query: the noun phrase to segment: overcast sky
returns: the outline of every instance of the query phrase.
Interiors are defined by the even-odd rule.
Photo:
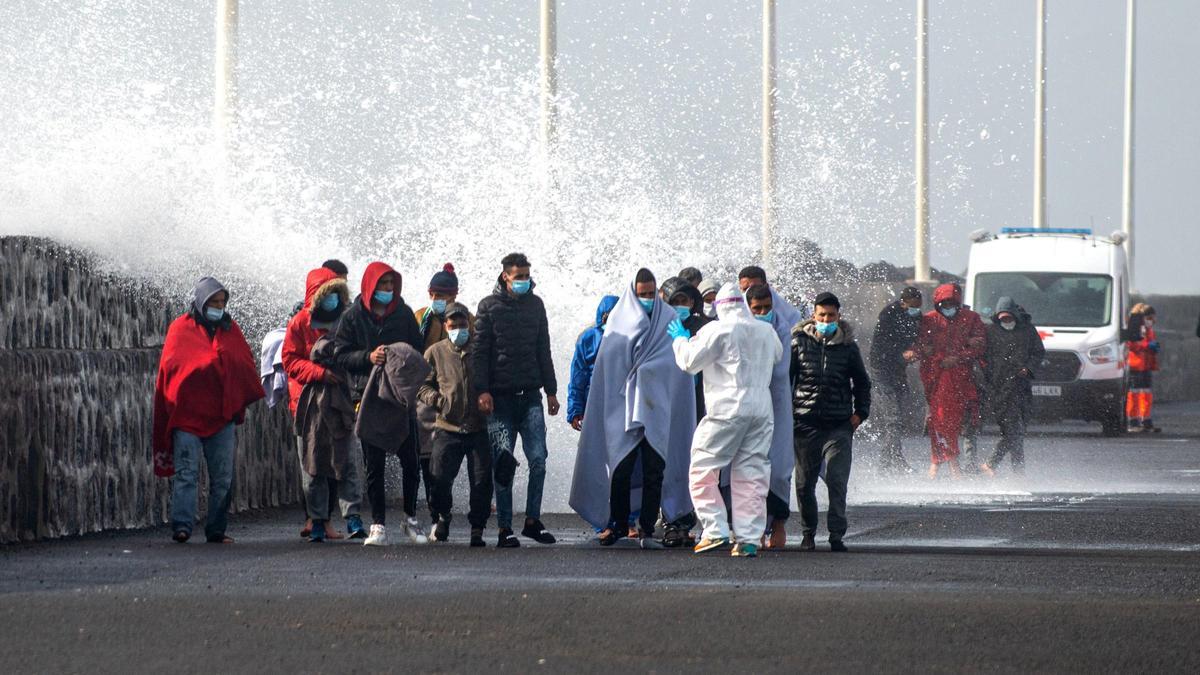
[[[536,1],[526,0],[374,2],[369,0],[242,0],[240,81],[254,181],[243,206],[257,221],[256,237],[322,222],[352,223],[373,214],[395,222],[442,223],[446,210],[484,237],[497,220],[509,223],[493,236],[536,237],[528,217],[529,171],[499,169],[521,164],[536,133]],[[671,248],[687,257],[736,239],[743,246],[757,237],[759,1],[560,0],[559,35],[564,139],[569,140],[568,215],[593,249],[608,238],[624,250],[672,265]],[[103,232],[106,242],[143,236],[130,222],[181,234],[196,205],[178,168],[193,161],[179,130],[205,127],[211,99],[213,2],[6,0],[0,9],[0,188],[0,232]],[[911,264],[914,1],[779,0],[781,218],[786,229],[818,240],[830,256]],[[1034,0],[931,1],[931,123],[933,264],[956,272],[965,266],[969,230],[1031,224]],[[1141,0],[1137,62],[1137,285],[1146,292],[1199,292],[1200,140],[1193,121],[1200,106],[1200,3],[1184,0]],[[1124,0],[1048,0],[1048,221],[1053,226],[1120,228]]]

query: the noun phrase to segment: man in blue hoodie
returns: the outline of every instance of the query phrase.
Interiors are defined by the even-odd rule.
[[[581,428],[594,366],[609,315],[620,299],[613,295],[604,295],[600,301],[596,311],[595,323],[583,331],[577,340],[571,364],[567,406],[567,422],[578,432]]]

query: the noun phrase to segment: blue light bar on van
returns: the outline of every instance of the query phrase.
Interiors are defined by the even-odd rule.
[[[1093,234],[1091,228],[1044,228],[1022,227],[1005,227],[1000,230],[1000,234],[1063,234],[1089,236]]]

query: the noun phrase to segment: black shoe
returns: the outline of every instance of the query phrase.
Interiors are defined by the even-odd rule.
[[[502,548],[513,548],[520,547],[520,543],[516,536],[514,535],[512,530],[508,528],[503,528],[499,530],[497,547]]]
[[[814,535],[806,532],[803,536],[799,549],[807,552],[815,550],[815,542]]]
[[[620,528],[610,527],[599,533],[598,539],[601,546],[611,546],[621,539],[627,533]]]
[[[434,526],[432,532],[432,537],[435,542],[445,542],[448,540],[449,530],[449,519],[438,518]]]
[[[847,552],[848,550],[846,546],[840,539],[836,540],[831,539],[829,542],[831,552]]]
[[[670,525],[666,530],[662,543],[664,547],[671,548],[683,547],[687,542],[687,531]]]
[[[542,544],[552,544],[556,543],[556,538],[546,530],[540,520],[534,519],[527,519],[521,534]]]
[[[470,546],[473,547],[485,547],[486,545],[483,536],[483,529],[471,529]]]

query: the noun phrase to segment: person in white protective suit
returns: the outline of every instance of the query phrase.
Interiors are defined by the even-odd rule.
[[[730,467],[734,537],[737,543],[732,552],[733,556],[755,557],[766,526],[765,500],[769,487],[770,467],[769,454],[774,428],[774,413],[770,388],[774,367],[783,359],[783,346],[771,325],[753,318],[736,283],[723,285],[714,302],[719,320],[705,325],[691,340],[677,321],[669,327],[677,366],[691,374],[703,372],[705,402],[708,412],[698,425],[692,441],[689,483],[693,504],[704,531],[694,550],[698,553],[730,546],[727,511],[719,489],[719,473],[726,465]]]

